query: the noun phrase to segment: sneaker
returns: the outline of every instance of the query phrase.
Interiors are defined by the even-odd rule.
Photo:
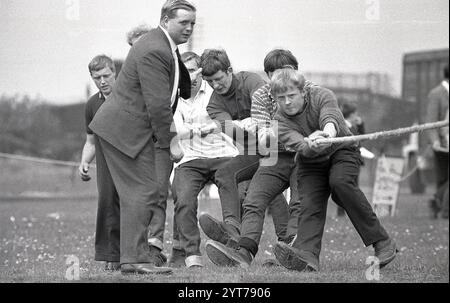
[[[150,263],[155,266],[158,267],[162,267],[167,261],[167,257],[163,254],[159,248],[152,245],[149,245],[150,255]]]
[[[249,267],[253,259],[253,257],[250,252],[246,249],[242,247],[237,248],[232,248],[225,245],[216,241],[208,240],[206,243],[205,249],[208,257],[212,262],[218,266],[225,267],[240,267],[245,269]]]
[[[188,256],[185,260],[185,264],[187,268],[202,268],[203,266],[203,264],[201,256],[197,255],[190,255],[192,256]]]
[[[283,266],[288,269],[303,272],[307,272],[318,271],[318,266],[313,264],[312,262],[308,262],[305,257],[301,256],[299,250],[283,242],[278,242],[274,247],[274,253],[276,258],[280,263]]]
[[[373,245],[375,252],[375,257],[377,257],[379,261],[379,263],[380,269],[384,267],[388,264],[395,258],[398,251],[396,248],[396,245],[394,241],[390,238],[386,239],[388,240],[381,240],[373,244]]]
[[[202,214],[199,218],[199,224],[203,231],[209,238],[213,240],[234,248],[238,248],[237,244],[239,239],[239,231],[233,226],[220,221],[207,214]]]
[[[172,251],[170,258],[168,262],[168,266],[174,268],[178,268],[187,266],[185,264],[186,254],[184,250],[185,249],[181,249],[173,248]]]

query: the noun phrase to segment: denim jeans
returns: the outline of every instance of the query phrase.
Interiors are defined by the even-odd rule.
[[[216,183],[215,179],[218,169],[225,166],[233,158],[227,158],[204,159],[197,159],[182,164],[176,168],[172,188],[175,207],[175,214],[174,219],[176,220],[181,248],[185,250],[187,256],[196,255],[200,255],[200,245],[201,239],[197,221],[198,195],[207,183],[211,180]],[[222,205],[222,210],[224,217],[233,211],[226,207],[229,205]]]
[[[223,221],[228,224],[230,224],[241,230],[242,213],[243,203],[240,202],[238,184],[244,181],[253,180],[255,173],[258,171],[261,157],[258,155],[238,155],[228,162],[227,165],[217,171],[215,178],[219,190],[219,194],[221,201],[222,209],[226,208],[230,210],[229,212],[223,214]],[[272,197],[273,201],[272,203],[277,210],[274,214],[274,223],[276,232],[278,237],[285,237],[289,215],[287,207],[287,203],[281,191],[278,196]]]
[[[362,162],[360,154],[357,148],[350,147],[338,150],[327,160],[317,163],[312,163],[300,157],[298,161],[298,186],[301,203],[301,209],[298,226],[297,238],[293,246],[304,253],[309,262],[318,265],[322,239],[326,218],[327,204],[330,193],[334,201],[345,210],[350,220],[366,246],[373,244],[380,240],[384,240],[389,237],[373,210],[370,204],[358,185],[359,168]]]
[[[291,176],[295,166],[293,153],[279,152],[276,165],[270,166],[260,166],[252,179],[247,196],[244,202],[244,212],[242,222],[240,245],[250,250],[256,256],[263,229],[265,211],[274,198],[288,188],[290,184]],[[288,212],[288,204],[284,201],[284,205],[279,205],[276,207],[283,208]],[[286,219],[286,226],[288,222]],[[295,223],[295,219],[292,221]]]

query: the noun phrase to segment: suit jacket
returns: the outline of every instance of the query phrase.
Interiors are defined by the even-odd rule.
[[[175,128],[171,127],[173,120],[173,114],[171,106],[171,98],[175,73],[175,63],[169,41],[163,31],[159,27],[152,30],[136,42],[130,50],[121,70],[111,94],[101,108],[97,112],[89,126],[93,132],[122,152],[132,158],[136,157],[154,135],[160,148],[169,148],[171,139],[176,135]],[[190,75],[179,57],[180,80],[179,84],[180,96],[184,98],[190,98]]]
[[[426,122],[433,122],[445,120],[447,116],[449,108],[449,94],[442,84],[432,89],[428,96],[428,104]],[[442,146],[446,145],[444,134],[442,129],[435,129],[428,131],[430,142],[432,143],[437,140],[440,140]]]

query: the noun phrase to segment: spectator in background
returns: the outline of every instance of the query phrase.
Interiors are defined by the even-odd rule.
[[[347,125],[350,129],[353,134],[356,135],[360,135],[365,134],[365,129],[364,122],[357,112],[357,106],[353,103],[350,102],[346,100],[340,100],[341,108],[343,115]]]
[[[439,214],[444,218],[449,219],[449,206],[448,195],[449,175],[448,166],[449,137],[448,128],[442,128],[440,129],[431,130],[428,132],[430,141],[434,152],[435,163],[434,167],[436,176],[436,180],[437,186],[435,195],[430,201],[430,205],[432,212],[434,218],[438,218]],[[428,105],[426,122],[434,122],[448,119],[449,111],[449,77],[448,64],[444,69],[444,80],[428,94]]]
[[[79,168],[79,173],[83,181],[90,181],[89,170],[90,163],[96,158],[97,176],[98,202],[97,217],[95,239],[95,255],[94,259],[97,261],[106,261],[105,270],[111,271],[120,269],[120,221],[119,198],[113,180],[107,167],[103,153],[97,137],[88,126],[99,108],[100,108],[112,91],[115,81],[116,70],[112,59],[104,55],[98,55],[90,62],[88,66],[91,77],[99,91],[92,96],[87,102],[85,109],[86,134],[86,141],[82,153],[81,162]]]
[[[132,29],[128,32],[126,36],[127,38],[127,43],[131,46],[141,38],[144,34],[148,33],[151,29],[151,28],[149,25],[143,24]]]

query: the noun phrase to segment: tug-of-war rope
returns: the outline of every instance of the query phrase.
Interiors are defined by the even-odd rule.
[[[323,138],[315,140],[318,143],[334,143],[357,142],[367,140],[376,140],[380,138],[383,138],[397,136],[434,129],[441,128],[449,126],[449,121],[447,120],[435,122],[422,124],[404,128],[400,128],[393,130],[382,131],[378,132],[361,135],[357,135],[341,137],[331,138]]]
[[[384,131],[361,135],[357,135],[342,137],[317,139],[317,143],[334,143],[353,142],[357,142],[367,140],[376,140],[382,138],[397,136],[433,129],[441,128],[449,126],[449,121],[447,120],[417,125],[409,127],[392,130]],[[48,159],[3,153],[0,153],[0,158],[34,162],[46,164],[59,165],[66,166],[79,167],[79,162],[64,161]],[[447,150],[440,150],[448,153],[448,148]],[[95,167],[95,163],[91,166]]]
[[[435,122],[422,124],[404,128],[400,128],[393,130],[382,131],[378,132],[361,135],[355,135],[342,137],[330,138],[323,138],[315,140],[318,143],[334,143],[357,142],[365,140],[376,140],[382,138],[390,137],[403,135],[421,131],[434,129],[441,128],[449,126],[449,121],[447,120]]]

